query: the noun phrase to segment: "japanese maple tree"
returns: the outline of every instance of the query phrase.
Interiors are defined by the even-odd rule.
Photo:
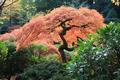
[[[66,7],[62,6],[62,7],[57,8],[51,11],[51,12],[44,16],[38,16],[38,17],[31,20],[22,27],[19,29],[14,30],[10,33],[5,33],[7,34],[0,35],[0,40],[10,39],[8,38],[13,37],[15,38],[15,42],[17,46],[17,50],[21,49],[22,48],[27,46],[32,43],[41,43],[45,45],[51,50],[54,52],[55,52],[60,56],[61,56],[63,61],[66,62],[66,58],[64,53],[64,49],[67,50],[73,50],[67,47],[70,45],[71,45],[76,42],[78,37],[81,38],[86,38],[86,35],[90,33],[95,33],[96,30],[103,26],[104,26],[104,19],[101,14],[99,14],[96,10],[92,9],[85,8],[81,7],[80,9],[76,9],[71,7]],[[54,45],[55,42],[60,42],[61,44],[62,45],[58,48],[57,49]]]

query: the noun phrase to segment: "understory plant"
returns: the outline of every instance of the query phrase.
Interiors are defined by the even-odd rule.
[[[10,79],[12,75],[13,76],[21,73],[25,70],[24,69],[32,65],[40,63],[44,61],[46,62],[49,61],[53,62],[56,61],[56,62],[58,61],[54,59],[57,59],[54,57],[57,57],[53,55],[45,56],[39,55],[43,53],[43,52],[47,52],[47,51],[46,47],[45,47],[41,45],[31,45],[25,48],[19,49],[21,50],[16,51],[16,47],[14,43],[9,41],[9,40],[7,41],[0,41],[0,77],[1,79],[4,78]],[[39,53],[39,54],[36,53],[40,52]]]
[[[89,36],[87,40],[78,40],[78,48],[76,49],[77,53],[78,54],[73,57],[72,56],[72,61],[70,61],[67,65],[67,69],[71,72],[72,76],[75,80],[118,80],[120,79],[119,76],[120,62],[119,64],[120,55],[119,57],[120,51],[119,52],[120,40],[120,23],[110,23],[105,27],[99,30],[98,30],[96,34],[90,35]]]
[[[70,75],[69,77],[68,72],[62,64],[54,61],[55,62],[47,61],[48,62],[44,61],[42,62],[41,62],[38,64],[33,65],[24,70],[24,73],[18,75],[16,79],[17,80],[71,80]]]

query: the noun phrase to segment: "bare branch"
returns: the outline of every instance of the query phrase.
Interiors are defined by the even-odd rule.
[[[7,0],[4,0],[0,6],[0,16],[1,16],[3,8],[4,5]]]
[[[7,5],[3,6],[3,7],[7,7],[17,2],[18,1],[20,0],[16,0]]]
[[[1,3],[0,7],[1,9],[7,0],[2,1],[4,2],[1,1]]]

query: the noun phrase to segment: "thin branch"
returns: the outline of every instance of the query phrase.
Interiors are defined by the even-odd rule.
[[[7,7],[17,2],[19,0],[16,0],[11,3],[7,5],[6,5],[2,7]]]
[[[4,0],[2,4],[0,6],[0,17],[2,14],[3,7],[5,3],[7,0]]]
[[[0,6],[1,9],[7,0],[4,0]]]

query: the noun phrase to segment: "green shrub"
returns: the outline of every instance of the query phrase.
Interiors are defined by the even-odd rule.
[[[77,56],[73,57],[72,59],[67,66],[67,67],[72,74],[72,77],[76,80],[119,80],[120,78],[118,77],[119,73],[120,64],[119,62],[120,56],[119,58],[120,51],[119,51],[120,29],[120,23],[110,23],[110,24],[106,26],[106,27],[99,30],[98,31],[93,37],[91,37],[87,40],[79,40],[78,43],[78,47],[76,51],[78,52]]]
[[[54,61],[55,59],[53,55],[49,56],[43,56],[39,55],[41,54],[45,51],[47,51],[47,48],[45,46],[41,45],[31,45],[25,48],[23,48],[18,51],[16,51],[16,47],[14,43],[13,43],[8,40],[9,41],[1,41],[0,44],[0,78],[8,78],[8,79],[13,75],[15,75],[23,72],[25,68],[26,68],[30,65],[32,65],[40,63],[44,61]]]
[[[48,62],[40,62],[39,64],[31,66],[26,69],[25,69],[24,73],[23,73],[19,75],[18,76],[16,79],[17,80],[70,80],[70,77],[66,76],[68,73],[65,69],[63,65],[57,62],[52,62],[46,61]]]
[[[110,23],[110,24],[106,26],[106,27],[99,30],[98,29],[98,33],[97,31],[99,37],[98,40],[99,38],[99,43],[100,43],[102,47],[110,48],[112,50],[116,50],[118,52],[120,47],[119,43],[120,45],[120,23]]]
[[[14,75],[23,71],[25,67],[26,68],[30,63],[30,57],[31,53],[28,53],[30,52],[26,49],[23,49],[17,52],[16,53],[16,48],[14,44],[10,42],[6,41],[2,42],[0,42],[0,49],[1,47],[0,51],[1,55],[0,62],[0,78],[4,77],[8,78],[13,75]]]
[[[8,49],[4,42],[0,42],[0,61],[5,60],[5,59],[8,54]]]
[[[56,56],[56,54],[50,53],[49,52],[47,47],[42,44],[36,44],[38,45],[32,44],[27,47],[26,48],[32,53],[31,60],[31,61],[35,62],[46,61],[59,61]]]

